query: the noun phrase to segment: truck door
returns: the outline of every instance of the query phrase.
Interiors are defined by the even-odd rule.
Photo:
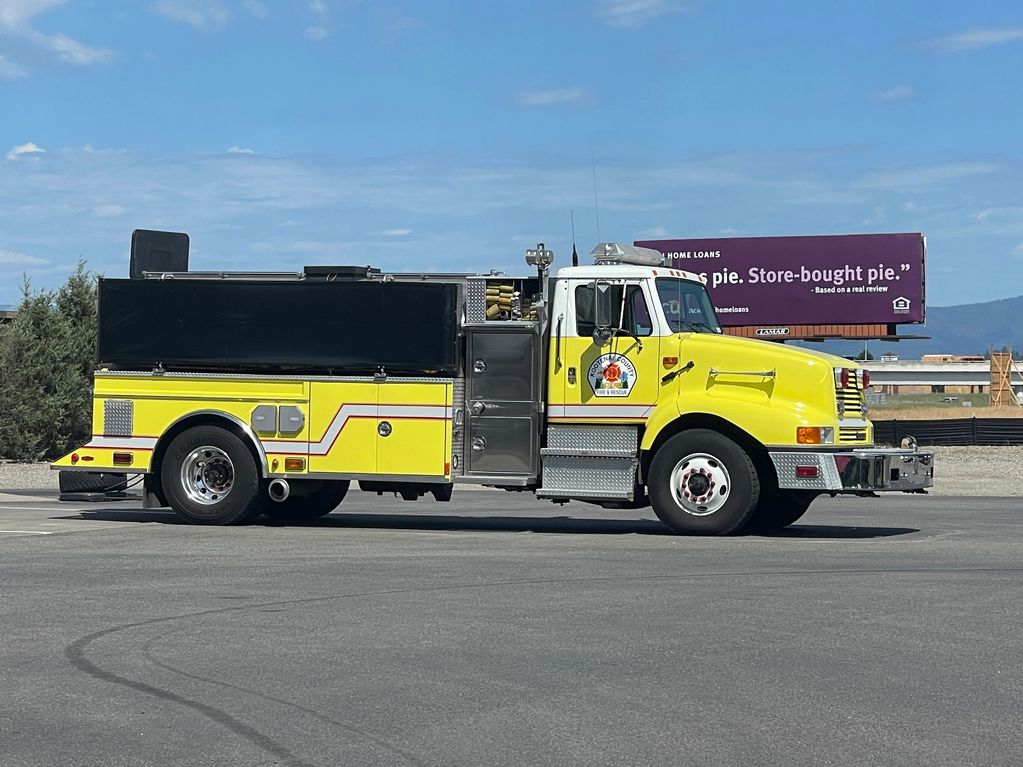
[[[554,362],[551,366],[549,416],[553,422],[570,421],[606,423],[644,421],[656,404],[659,387],[660,338],[655,333],[656,327],[648,281],[571,280],[567,282],[560,340],[556,328],[552,332],[553,343],[560,346],[561,367]],[[599,299],[611,308],[612,335],[604,346],[598,345],[593,338],[596,325],[595,306]]]
[[[489,476],[506,479],[515,477],[524,481],[536,476],[538,470],[539,438],[538,418],[539,396],[539,338],[534,324],[517,323],[499,326],[473,328],[468,332],[466,367],[468,383],[468,407],[465,451],[468,476]]]

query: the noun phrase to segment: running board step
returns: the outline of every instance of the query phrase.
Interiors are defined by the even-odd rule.
[[[577,450],[570,453],[543,450],[541,487],[535,492],[539,497],[633,500],[635,493],[637,461],[635,457],[579,454]]]

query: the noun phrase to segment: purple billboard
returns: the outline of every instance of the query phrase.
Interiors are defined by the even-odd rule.
[[[652,248],[668,256],[674,267],[703,275],[723,326],[923,323],[925,316],[925,238],[919,233],[656,240],[635,241],[635,245]]]

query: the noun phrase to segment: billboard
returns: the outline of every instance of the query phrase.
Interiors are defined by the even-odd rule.
[[[925,237],[919,233],[653,240],[635,241],[635,245],[655,249],[670,258],[673,267],[704,275],[722,326],[768,326],[883,323],[888,324],[922,323],[925,318]]]

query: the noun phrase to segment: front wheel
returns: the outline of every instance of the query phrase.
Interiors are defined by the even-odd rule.
[[[652,506],[659,519],[677,532],[693,534],[724,535],[736,531],[746,523],[755,508],[760,492],[758,474],[749,456],[742,447],[720,433],[702,429],[694,429],[672,437],[657,451],[651,463],[648,479],[648,492]]]
[[[186,430],[172,441],[162,462],[161,483],[171,507],[185,521],[198,524],[223,525],[245,523],[260,513],[264,500],[260,492],[260,479],[254,457],[244,442],[228,430],[212,426],[201,426]]]

